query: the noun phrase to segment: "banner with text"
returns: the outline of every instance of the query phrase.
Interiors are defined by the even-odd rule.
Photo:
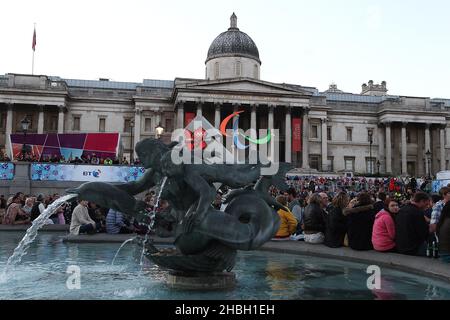
[[[301,127],[302,119],[300,118],[293,118],[292,121],[292,151],[295,152],[300,152],[302,148],[301,143],[302,132]]]
[[[90,182],[94,181],[101,182],[125,182],[134,181],[140,178],[145,172],[145,168],[141,167],[127,166],[105,166],[60,164],[38,163],[36,164],[31,164],[31,179],[41,181],[71,181]]]

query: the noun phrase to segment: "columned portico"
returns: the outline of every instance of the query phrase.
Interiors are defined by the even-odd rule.
[[[321,145],[322,157],[321,155],[322,161],[322,171],[329,171],[328,164],[328,154],[327,135],[327,119],[322,117],[321,122],[321,139],[322,137]]]
[[[383,126],[380,123],[378,126],[378,147],[379,145],[378,152],[378,160],[380,163],[380,172],[385,172],[386,167],[385,160],[385,151],[384,138],[385,134]]]
[[[386,138],[386,173],[388,174],[392,174],[392,154],[391,135],[391,123],[387,122],[386,124],[385,122]]]
[[[184,128],[184,103],[180,101],[179,103],[178,101],[177,114],[177,128],[179,129]]]
[[[291,148],[292,139],[291,120],[291,109],[289,106],[285,108],[285,162],[289,163],[293,162],[291,157],[292,153]]]
[[[407,123],[405,122],[402,123],[401,132],[401,171],[402,175],[407,175],[407,142],[406,131]]]
[[[214,124],[215,128],[219,128],[221,120],[221,111],[220,113],[221,108],[221,104],[219,103],[214,103],[215,111]]]
[[[305,108],[303,113],[303,117],[302,140],[303,144],[302,145],[302,168],[305,169],[309,169],[309,124],[308,117],[309,109]]]
[[[64,116],[65,106],[58,106],[58,133],[60,134],[64,133]]]
[[[440,169],[441,171],[445,171],[446,169],[446,162],[445,139],[445,131],[446,127],[447,126],[443,125],[440,128]]]
[[[197,105],[196,112],[196,116],[198,117],[202,117],[203,102],[202,104],[202,102],[198,102]]]
[[[137,106],[135,110],[134,127],[134,131],[133,144],[131,147],[133,151],[134,159],[136,156],[135,147],[136,143],[140,141],[141,135],[141,109],[138,107]]]
[[[13,104],[9,103],[8,105],[7,103],[7,109],[6,128],[5,132],[6,136],[6,142],[5,144],[6,150],[8,153],[10,149],[11,151],[10,143],[10,139],[8,138],[12,132],[13,122],[13,112],[12,107],[13,109]],[[13,156],[11,153],[10,155],[9,155],[13,160]]]
[[[272,147],[272,140],[274,137],[273,128],[274,130],[274,110],[275,106],[273,105],[269,105],[268,108],[268,130],[269,128],[272,136],[272,137],[271,141],[268,146],[268,152],[270,160],[273,161],[274,151]]]
[[[44,107],[43,105],[39,105],[38,125],[38,129],[37,133],[39,134],[43,134],[44,130]]]

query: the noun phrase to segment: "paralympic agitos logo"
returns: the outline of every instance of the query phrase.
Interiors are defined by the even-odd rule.
[[[243,150],[248,148],[250,144],[244,144],[239,141],[239,136],[243,137],[247,142],[259,145],[269,143],[271,139],[271,132],[269,127],[265,137],[259,139],[255,139],[246,135],[239,131],[238,125],[239,121],[239,114],[245,111],[235,111],[223,120],[220,125],[220,131],[223,136],[227,137],[229,136],[226,132],[226,127],[231,119],[235,118],[232,125],[233,131],[233,142],[235,146],[239,149]]]

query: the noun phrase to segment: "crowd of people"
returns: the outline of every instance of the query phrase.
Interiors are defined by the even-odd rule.
[[[77,200],[69,202],[63,202],[45,222],[44,225],[69,225],[70,234],[75,235],[84,234],[107,233],[111,234],[126,233],[132,233],[145,234],[148,230],[145,226],[134,219],[129,219],[123,214],[112,209],[99,207],[95,203]],[[17,225],[30,224],[50,205],[60,197],[57,193],[45,196],[41,194],[34,196],[26,195],[21,192],[19,192],[14,195],[6,199],[4,195],[0,195],[0,223],[7,225]],[[144,201],[147,205],[146,209],[150,212],[153,210],[162,214],[170,209],[167,201],[161,200],[157,208],[155,208],[155,193],[152,191],[145,195]]]
[[[415,178],[405,180],[392,178],[386,179],[363,180],[358,178],[318,178],[286,179],[290,187],[285,193],[272,187],[269,191],[279,204],[278,214],[282,223],[273,240],[300,240],[313,244],[322,244],[332,248],[346,246],[354,250],[375,250],[381,252],[393,252],[410,255],[440,257],[443,261],[450,262],[450,186],[442,188],[438,194],[430,194],[429,185],[430,181],[424,178],[419,184]],[[73,235],[103,232],[112,234],[123,233],[134,233],[143,234],[149,232],[148,228],[134,219],[129,219],[122,213],[109,208],[102,208],[86,201],[74,201],[70,203],[64,203],[47,219],[46,224],[68,224]],[[48,195],[26,196],[20,192],[6,199],[2,194],[0,198],[0,223],[13,225],[29,224],[35,219],[52,203],[59,198],[58,194]],[[145,194],[144,200],[149,212],[156,211],[161,214],[171,213],[169,202],[163,199],[156,205],[155,191]],[[219,189],[215,200],[212,204],[217,210],[224,210],[223,200],[227,190]],[[167,214],[161,222],[166,224],[162,229],[170,233],[176,223],[175,219],[169,219],[171,215]]]
[[[410,189],[400,196],[385,190],[383,185],[376,192],[363,190],[357,193],[349,192],[344,189],[335,192],[333,198],[325,191],[308,191],[298,194],[295,188],[291,188],[286,192],[271,190],[277,195],[276,199],[282,207],[278,212],[281,222],[280,229],[273,240],[301,240],[313,244],[323,244],[331,248],[337,248],[345,246],[357,251],[374,250],[381,252],[393,252],[409,255],[435,257],[439,257],[446,262],[450,262],[450,187],[441,188],[439,195],[434,195],[418,190],[414,192]]]
[[[37,154],[28,152],[29,153],[20,153],[14,157],[14,161],[47,163],[80,164],[103,165],[141,165],[141,161],[137,158],[132,161],[128,161],[126,157],[121,158],[117,157],[107,157],[97,156],[95,153],[84,155],[80,157],[77,156],[66,159],[63,155],[46,155],[38,156]],[[0,154],[0,162],[9,162],[12,160],[5,154]]]

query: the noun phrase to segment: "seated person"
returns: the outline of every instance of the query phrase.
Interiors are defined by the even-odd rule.
[[[298,223],[296,217],[292,213],[287,207],[288,204],[286,196],[281,195],[276,198],[277,202],[284,206],[284,209],[279,209],[277,212],[280,218],[281,222],[279,229],[275,236],[272,240],[290,240],[290,236],[296,231],[297,225]]]
[[[3,218],[3,224],[13,225],[24,224],[28,224],[30,223],[30,219],[28,215],[22,209],[21,201],[19,195],[15,195],[12,199],[12,201],[9,206],[8,206],[5,214]]]
[[[89,216],[87,205],[89,201],[81,200],[74,210],[72,214],[71,222],[70,227],[70,235],[77,235],[85,233],[91,234],[95,233],[100,227],[100,225],[97,225]]]
[[[122,213],[111,208],[108,212],[106,219],[106,232],[109,234],[126,234],[133,233],[134,231],[134,227],[130,226],[130,224],[124,217]]]

